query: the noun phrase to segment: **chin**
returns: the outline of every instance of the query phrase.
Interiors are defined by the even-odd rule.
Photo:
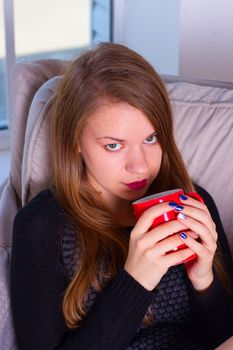
[[[127,200],[134,201],[143,197],[147,195],[147,190],[144,189],[139,191],[134,191],[130,192],[123,196],[125,200]]]

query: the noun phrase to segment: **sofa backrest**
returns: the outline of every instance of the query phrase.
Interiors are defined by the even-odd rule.
[[[21,200],[22,184],[22,165],[25,146],[27,140],[25,137],[26,130],[31,127],[31,123],[28,119],[30,110],[34,96],[40,87],[48,80],[60,74],[66,63],[66,61],[55,59],[43,59],[29,62],[25,61],[16,63],[11,73],[10,86],[11,91],[10,104],[10,114],[11,136],[11,178],[13,185],[20,200]]]
[[[22,198],[25,198],[25,183],[32,178],[35,171],[35,167],[31,165],[36,163],[40,169],[40,176],[36,180],[38,190],[44,185],[43,180],[47,181],[47,172],[40,166],[45,163],[43,157],[48,155],[42,144],[48,145],[48,131],[46,127],[40,136],[44,136],[47,140],[41,139],[41,147],[35,147],[35,152],[32,151],[35,144],[33,140],[37,128],[37,124],[43,124],[43,117],[38,117],[40,113],[35,113],[36,120],[29,114],[34,115],[33,111],[28,111],[35,106],[32,101],[37,91],[46,81],[55,76],[57,76],[65,65],[65,61],[57,60],[41,60],[43,61],[25,62],[17,63],[12,72],[11,79],[11,114],[10,118],[11,124],[11,171],[8,178],[4,183],[0,185],[0,349],[9,350],[17,350],[17,347],[10,306],[10,263],[13,221],[16,214],[23,204]],[[40,105],[40,109],[45,110],[42,97]],[[33,157],[27,162],[28,156],[28,152]],[[46,93],[46,105],[49,97]],[[30,136],[26,136],[29,132]],[[44,151],[42,154],[42,147]]]
[[[233,191],[233,116],[233,84],[229,83],[219,83],[208,81],[201,81],[170,77],[164,77],[165,82],[171,99],[174,116],[174,128],[176,141],[191,176],[194,181],[206,189],[213,197],[217,205],[230,245],[233,254],[233,205],[232,201]]]

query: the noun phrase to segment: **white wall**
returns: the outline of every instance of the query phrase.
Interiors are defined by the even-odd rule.
[[[233,81],[233,0],[181,0],[181,25],[180,70],[180,74],[184,76],[224,81]]]
[[[115,0],[114,17],[114,30],[113,41],[124,43],[136,51],[142,54],[159,72],[174,75],[178,75],[179,71],[179,37],[180,33],[179,29],[180,23],[180,0]]]
[[[141,54],[162,74],[181,75],[187,77],[233,82],[233,0],[114,0],[114,20],[113,41],[124,43]]]

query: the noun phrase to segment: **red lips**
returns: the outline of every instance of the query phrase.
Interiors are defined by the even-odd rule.
[[[143,180],[130,183],[126,184],[127,187],[133,190],[138,190],[144,188],[147,182],[147,179],[143,179]]]

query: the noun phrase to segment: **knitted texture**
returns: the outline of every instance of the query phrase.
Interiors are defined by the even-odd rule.
[[[190,305],[189,286],[183,265],[171,267],[161,280],[159,285],[156,289],[153,302],[150,307],[155,321],[153,326],[147,326],[142,323],[139,327],[130,345],[126,350],[157,349],[175,349],[200,350],[204,348],[199,345],[193,337],[192,332],[192,328],[190,316]],[[67,221],[62,239],[63,259],[70,280],[72,278],[80,263],[81,250],[78,239],[78,235],[76,231],[75,226]],[[91,288],[86,299],[86,310],[89,311],[98,300],[99,294],[94,288]],[[124,230],[125,234],[129,234],[131,230]],[[106,265],[109,262],[105,261]]]
[[[203,349],[212,350],[232,335],[233,313],[232,297],[224,288],[219,278],[215,275],[214,280],[207,293],[196,293],[187,278],[184,265],[175,266],[170,268],[154,291],[148,291],[123,269],[123,265],[115,278],[107,283],[103,281],[104,288],[99,292],[91,288],[87,294],[86,303],[87,315],[77,330],[71,331],[67,328],[62,310],[62,302],[65,290],[77,271],[82,255],[79,240],[79,233],[62,208],[51,190],[46,190],[37,195],[31,202],[18,213],[14,221],[11,261],[11,302],[16,334],[19,350],[122,350],[159,349],[180,350],[184,349],[199,350]],[[208,206],[216,224],[224,264],[229,268],[230,276],[233,276],[232,261],[229,248],[216,207],[210,196],[202,191],[201,194]],[[154,324],[150,327],[142,323],[149,306],[154,316]],[[107,266],[109,257],[106,253],[98,267],[102,270]],[[130,228],[124,230],[125,234],[130,234]]]

